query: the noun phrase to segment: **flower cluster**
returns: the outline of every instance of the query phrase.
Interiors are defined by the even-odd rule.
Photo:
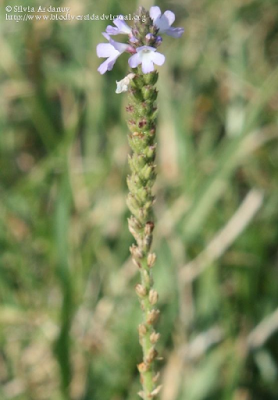
[[[135,68],[141,65],[144,74],[154,71],[154,64],[161,66],[165,60],[165,56],[157,51],[157,47],[161,44],[162,40],[161,34],[164,33],[175,38],[180,38],[184,31],[184,28],[173,28],[172,25],[175,20],[175,14],[168,10],[162,14],[159,6],[152,6],[146,16],[141,15],[138,22],[131,28],[124,20],[122,15],[113,21],[115,26],[107,26],[106,31],[103,35],[108,41],[108,43],[102,43],[97,45],[97,56],[106,59],[99,67],[98,71],[102,74],[112,69],[117,59],[122,53],[127,52],[131,54],[128,63],[131,68]],[[110,36],[122,34],[128,35],[128,44],[118,42],[112,39]],[[144,17],[144,24],[142,24],[142,17]]]

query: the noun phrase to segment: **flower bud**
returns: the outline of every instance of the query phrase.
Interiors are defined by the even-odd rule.
[[[155,323],[158,319],[160,312],[159,310],[155,309],[154,309],[149,312],[148,313],[147,319],[147,323],[151,325],[155,324]]]
[[[134,154],[132,158],[134,161],[134,166],[138,169],[136,170],[143,168],[146,164],[146,159],[145,155],[141,154]]]
[[[138,39],[137,39],[133,36],[132,35],[129,39],[129,42],[133,44],[138,43]]]
[[[153,160],[155,158],[156,150],[156,143],[155,145],[149,146],[145,149],[145,156],[149,159]]]
[[[148,33],[145,37],[147,41],[149,41],[155,38],[155,37],[152,33]]]
[[[143,187],[138,190],[137,195],[143,203],[146,203],[150,197],[152,199],[153,195],[152,197],[150,189],[146,188],[147,187]]]
[[[142,137],[142,133],[138,132],[133,132],[132,136],[135,137]]]
[[[151,289],[149,293],[149,300],[151,304],[151,305],[155,305],[157,303],[158,299],[158,295],[157,291],[156,291],[153,289]]]
[[[140,209],[141,204],[135,196],[131,193],[129,193],[127,199],[127,204],[129,208],[133,214],[136,214],[136,210],[137,211],[139,207]]]
[[[143,362],[139,364],[138,363],[137,367],[140,373],[143,373],[147,371],[149,367]]]
[[[133,235],[136,239],[138,235],[139,236],[137,231],[131,226],[129,226],[129,230],[132,235]]]
[[[153,125],[152,129],[149,131],[150,135],[153,135],[151,136],[155,135],[156,131],[155,125]]]
[[[134,216],[130,216],[132,217],[128,218],[128,225],[134,229],[134,230],[138,231],[142,230],[142,226],[141,225]]]
[[[144,82],[142,76],[141,76],[137,74],[135,74],[135,75],[132,80],[131,79],[130,86],[134,89],[140,88],[139,89],[143,86]]]
[[[141,90],[136,88],[130,88],[129,92],[133,98],[134,97],[136,100],[143,101],[143,96]]]
[[[141,298],[145,297],[147,293],[146,288],[141,285],[142,284],[138,284],[135,286],[135,290],[138,296]]]
[[[152,395],[151,399],[152,398],[158,395],[161,390],[162,386],[163,385],[159,385],[158,387],[151,392],[151,397]]]
[[[147,329],[145,325],[144,324],[140,324],[138,327],[139,336],[142,337],[146,335],[147,331]]]
[[[157,36],[156,39],[156,46],[159,46],[162,42],[163,40],[161,36]]]
[[[151,200],[146,201],[143,207],[147,210],[150,209],[154,201],[153,197]]]
[[[155,166],[146,164],[142,169],[140,172],[140,178],[146,181],[148,181],[154,177],[155,175]]]
[[[153,282],[153,279],[150,274],[147,270],[143,270],[142,272],[144,284],[148,287],[152,286]]]
[[[126,111],[129,113],[133,113],[134,109],[134,106],[130,104],[127,106],[126,107]]]
[[[144,209],[145,208],[140,208],[139,213],[139,219],[143,221],[144,220],[147,218],[148,214],[148,210]]]
[[[155,332],[151,332],[153,333],[150,335],[150,340],[152,344],[158,343],[156,342],[159,340],[160,336],[160,334]]]
[[[160,372],[157,372],[157,373],[152,379],[152,380],[155,384],[158,380],[160,376]]]
[[[127,124],[131,132],[134,132],[138,130],[138,127],[136,125],[136,121],[132,119],[131,119],[127,121]]]
[[[127,178],[127,184],[130,191],[131,192],[133,192],[137,189],[138,185],[138,180],[136,176],[132,175],[128,175]]]
[[[147,120],[145,119],[143,119],[138,122],[138,126],[140,129],[144,128],[147,124]]]
[[[147,221],[145,226],[144,231],[145,235],[151,235],[154,229],[154,222],[150,221]]]
[[[132,257],[132,261],[134,265],[140,269],[142,268],[142,267],[141,263],[136,260],[133,258]]]
[[[149,253],[147,259],[147,263],[150,269],[151,268],[154,266],[156,259],[156,255],[153,253]]]
[[[155,359],[158,353],[156,349],[153,347],[152,346],[148,353],[146,358],[146,362],[149,364],[153,362]]]
[[[158,80],[158,76],[159,76],[157,71],[153,71],[153,72],[148,73],[143,76],[145,84],[148,85],[152,85],[156,84],[157,80]]]
[[[137,246],[133,245],[130,248],[130,250],[132,257],[136,258],[134,259],[139,259],[143,258],[143,254],[142,252]]]
[[[152,85],[146,85],[148,86],[144,86],[141,91],[142,91],[143,98],[146,100],[151,100],[152,102],[156,100],[158,92],[157,91]]]
[[[148,33],[145,37],[147,44],[147,45],[152,46],[156,43],[156,38],[152,33]]]

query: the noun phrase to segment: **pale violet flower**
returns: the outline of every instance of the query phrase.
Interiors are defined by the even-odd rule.
[[[108,58],[99,66],[98,71],[102,74],[103,74],[108,71],[112,70],[113,67],[117,59],[122,53],[126,51],[130,52],[134,52],[130,45],[117,42],[110,38],[110,37],[107,33],[103,33],[103,36],[110,42],[108,43],[102,43],[97,45],[97,56],[101,58]]]
[[[175,38],[177,38],[181,37],[184,32],[184,28],[172,28],[171,26],[175,20],[175,14],[171,11],[168,10],[164,12],[163,16],[160,9],[158,6],[154,6],[150,8],[150,16],[153,21],[154,25],[159,29],[159,34],[164,33]]]
[[[120,81],[116,81],[117,86],[116,91],[117,94],[128,91],[129,85],[131,80],[134,78],[135,74],[133,73],[129,73],[127,76]]]
[[[113,20],[114,25],[116,25],[116,27],[114,27],[110,25],[107,26],[106,31],[109,35],[125,34],[132,35],[132,30],[130,26],[124,21],[124,17],[121,15],[119,15],[119,17]]]
[[[136,54],[135,54],[129,58],[128,62],[130,67],[135,69],[138,65],[142,64],[142,72],[144,73],[148,73],[154,71],[154,64],[161,66],[164,62],[166,57],[162,54],[156,51],[157,49],[153,47],[149,46],[142,46],[137,48],[136,49]]]

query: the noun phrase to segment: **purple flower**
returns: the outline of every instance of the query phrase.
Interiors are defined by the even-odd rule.
[[[163,15],[160,14],[162,14],[160,9],[158,6],[154,6],[150,8],[150,16],[153,21],[154,25],[159,29],[159,33],[164,33],[175,38],[179,38],[184,32],[184,28],[172,28],[171,26],[175,20],[175,14],[169,10],[165,11]]]
[[[114,25],[116,25],[116,27],[110,26],[112,25],[107,26],[106,31],[109,35],[125,34],[132,35],[132,30],[130,26],[124,21],[124,17],[122,15],[118,15],[120,16],[114,20],[113,21]]]
[[[96,49],[97,51],[97,57],[108,58],[99,66],[98,71],[102,74],[103,74],[108,71],[112,70],[113,67],[117,59],[123,52],[127,51],[134,54],[134,50],[130,45],[117,42],[110,38],[110,37],[107,33],[103,33],[103,36],[110,42],[108,43],[104,43],[98,44]]]
[[[128,62],[130,67],[135,69],[138,65],[142,64],[142,69],[143,73],[148,73],[154,71],[154,64],[161,66],[164,62],[166,57],[162,54],[156,51],[157,49],[153,47],[149,46],[141,46],[136,49],[136,54],[135,54],[129,58]]]

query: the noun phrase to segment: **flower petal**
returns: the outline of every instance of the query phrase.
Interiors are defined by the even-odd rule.
[[[152,20],[154,21],[160,17],[161,15],[161,11],[159,7],[157,6],[152,6],[150,9],[149,13]]]
[[[120,94],[120,93],[128,91],[128,84],[127,86],[124,82],[123,84],[122,81],[116,81],[116,89],[115,93]]]
[[[116,35],[120,32],[119,31],[117,27],[114,27],[110,25],[108,25],[106,29],[106,33],[110,35]]]
[[[99,66],[98,71],[102,74],[103,74],[108,71],[112,70],[113,67],[117,59],[121,54],[116,50],[114,48],[111,44],[110,46],[112,47],[113,51],[107,59]]]
[[[106,60],[99,66],[97,70],[99,70],[97,71],[101,73],[99,74],[105,74],[103,73],[107,72],[108,68],[109,59]]]
[[[145,50],[152,51],[156,51],[156,48],[151,46],[149,46],[143,45],[145,46],[141,46],[137,48],[136,49],[136,50],[138,53],[143,51]]]
[[[171,28],[173,27],[169,28],[163,33],[165,33],[170,36],[176,38],[180,38],[184,32],[184,28]]]
[[[142,71],[144,74],[154,71],[154,67],[153,62],[149,57],[143,57],[142,60]]]
[[[168,21],[170,27],[172,25],[175,20],[175,14],[171,11],[168,10],[164,12],[164,14]]]
[[[130,36],[129,41],[132,43],[137,43],[138,42],[138,38],[137,40],[134,36]]]
[[[127,44],[121,43],[114,41],[113,40],[113,44],[111,40],[111,43],[117,51],[121,54],[129,49],[130,46]]]
[[[163,15],[161,15],[161,11],[159,7],[151,7],[152,11],[150,14],[154,24],[158,29],[160,34],[162,33],[166,33],[170,36],[177,38],[181,37],[185,29],[181,28],[171,28],[171,26],[175,20],[175,14],[171,11],[169,10],[165,11]]]
[[[121,43],[114,40],[106,33],[102,33],[103,35],[116,50],[117,51],[121,53],[122,53],[127,50],[130,46],[127,44]]]
[[[169,22],[165,14],[164,13],[161,17],[154,21],[154,25],[159,29],[159,33],[162,33],[166,31],[170,27]]]
[[[141,62],[141,58],[139,53],[137,53],[135,54],[128,59],[129,66],[132,68],[136,68]]]
[[[102,34],[110,43],[110,39],[111,39],[108,33],[104,32],[102,32]]]
[[[158,52],[153,52],[152,55],[151,60],[157,65],[162,66],[165,61],[165,56],[162,54]]]
[[[107,68],[108,71],[112,70],[113,67],[116,61],[120,54],[118,56],[111,58],[113,57],[111,57],[107,59],[108,63]]]
[[[119,33],[123,33],[130,34],[132,31],[131,27],[122,19],[124,18],[123,16],[119,16],[119,18],[116,18],[113,22],[117,27],[119,31]]]
[[[108,58],[109,57],[115,53],[115,48],[109,43],[100,43],[102,44],[98,44],[96,49],[98,58],[99,57],[104,57]]]

